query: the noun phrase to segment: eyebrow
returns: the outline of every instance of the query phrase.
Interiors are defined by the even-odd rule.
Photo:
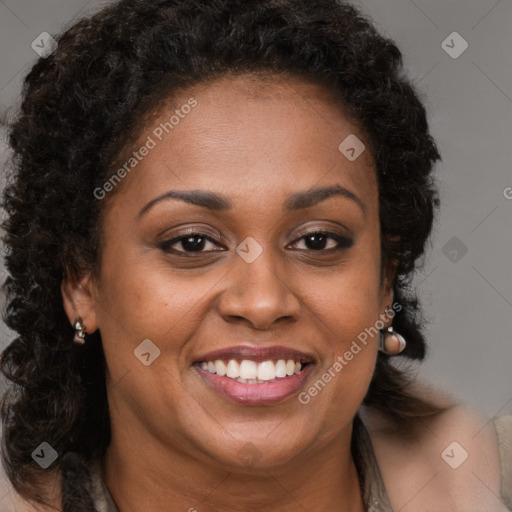
[[[171,190],[155,198],[146,204],[140,211],[138,215],[139,219],[158,203],[172,199],[176,199],[191,204],[217,211],[224,211],[233,209],[233,202],[228,198],[220,194],[207,191],[196,190],[188,191],[181,191]],[[335,185],[327,187],[316,188],[301,192],[295,193],[287,198],[282,209],[286,213],[311,207],[334,196],[341,196],[350,199],[358,204],[365,216],[367,212],[366,205],[354,193],[339,185]]]

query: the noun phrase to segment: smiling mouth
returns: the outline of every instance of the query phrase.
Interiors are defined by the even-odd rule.
[[[227,360],[219,359],[211,361],[202,361],[194,364],[211,374],[230,379],[243,384],[261,384],[279,382],[279,381],[301,373],[310,362],[302,362],[298,360],[290,359],[283,359],[262,361],[258,362],[250,359],[244,359],[240,360],[232,359]]]
[[[213,353],[193,363],[192,367],[209,389],[214,391],[222,397],[236,403],[255,406],[272,405],[283,401],[298,393],[304,382],[311,373],[315,365],[314,360],[303,353],[277,348],[259,351],[246,347],[233,351],[224,351]]]

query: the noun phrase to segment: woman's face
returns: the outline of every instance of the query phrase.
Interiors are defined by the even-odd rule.
[[[162,449],[225,467],[246,466],[248,459],[257,467],[271,467],[323,448],[347,431],[370,383],[376,359],[377,337],[366,336],[366,345],[360,341],[366,328],[376,326],[391,298],[381,279],[378,192],[373,160],[368,149],[353,161],[351,148],[338,148],[351,134],[364,141],[364,137],[331,102],[319,86],[291,80],[266,84],[241,76],[191,88],[174,97],[150,122],[135,147],[111,199],[107,184],[104,201],[109,203],[102,226],[103,246],[100,276],[85,284],[91,300],[82,301],[73,311],[82,315],[89,334],[99,327],[104,348],[113,440],[118,432],[157,450]],[[248,378],[261,377],[257,382],[237,382],[237,370]],[[306,364],[298,374],[290,360]],[[313,193],[322,188],[339,193]]]

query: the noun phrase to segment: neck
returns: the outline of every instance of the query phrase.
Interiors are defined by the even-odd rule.
[[[103,467],[106,483],[120,512],[140,512],[147,510],[169,511],[174,510],[209,512],[221,510],[225,512],[241,512],[254,509],[264,512],[295,512],[299,510],[364,512],[357,472],[350,450],[352,427],[350,423],[340,435],[319,449],[304,452],[285,465],[257,469],[226,467],[219,463],[206,464],[177,448],[161,444],[142,429],[136,433],[112,424],[112,441],[108,448]]]

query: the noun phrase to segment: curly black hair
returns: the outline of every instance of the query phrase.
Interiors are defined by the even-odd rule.
[[[60,286],[63,278],[97,270],[100,259],[102,212],[109,200],[98,201],[92,192],[111,176],[116,161],[141,130],[141,121],[177,90],[230,75],[287,75],[321,84],[365,132],[378,177],[382,254],[382,264],[397,267],[393,285],[394,298],[402,307],[394,318],[394,326],[408,341],[403,355],[412,360],[423,360],[426,350],[423,315],[411,284],[414,272],[421,263],[439,202],[432,166],[441,157],[429,131],[425,108],[403,70],[401,53],[393,41],[380,35],[369,18],[346,2],[330,0],[121,0],[76,23],[56,39],[59,47],[48,57],[39,59],[25,78],[20,112],[10,125],[9,141],[13,151],[10,181],[4,192],[6,264],[7,269],[5,322],[18,335],[3,352],[0,369],[11,382],[0,407],[3,426],[2,454],[4,467],[15,489],[24,496],[42,502],[40,479],[44,471],[31,459],[32,451],[46,440],[60,455],[74,451],[89,460],[104,454],[111,437],[105,377],[105,363],[99,331],[89,336],[84,347],[72,344],[73,330],[63,309]],[[412,376],[392,365],[387,355],[381,353],[364,404],[377,408],[399,422],[437,413],[441,409],[411,393]],[[60,457],[52,468],[59,469]]]

